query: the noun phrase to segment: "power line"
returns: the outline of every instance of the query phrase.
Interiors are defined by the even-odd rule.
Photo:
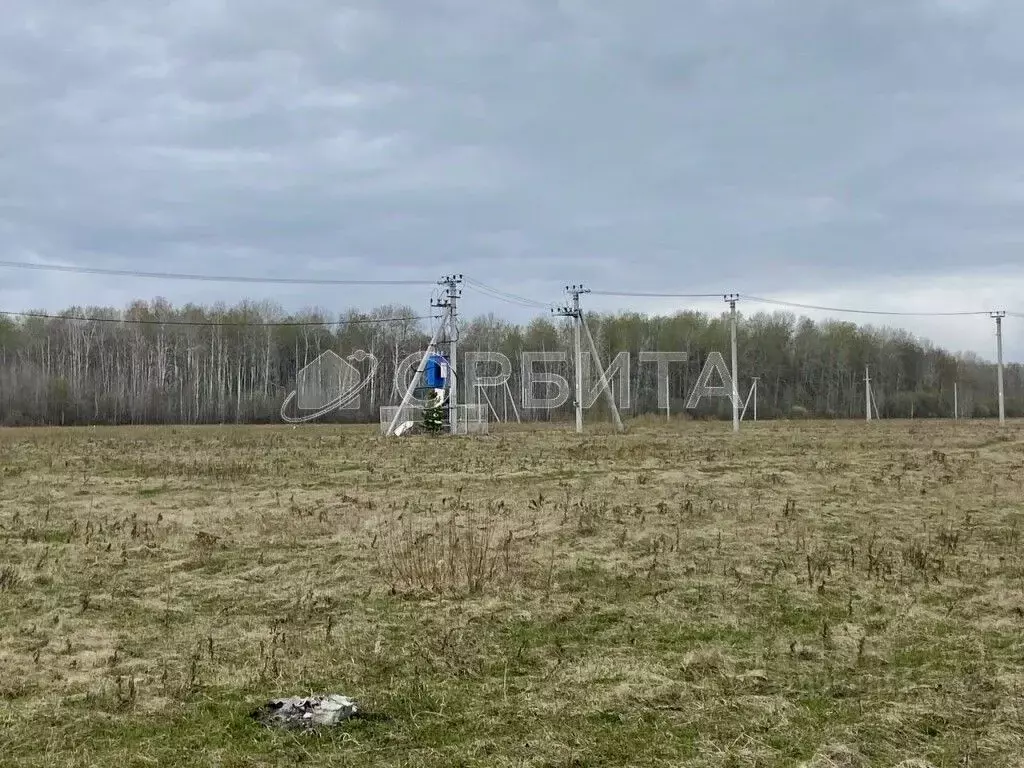
[[[989,310],[950,312],[917,312],[868,310],[822,306],[791,302],[742,294],[744,300],[760,303],[764,303],[786,307],[844,313],[891,316],[968,316],[989,315]]]
[[[434,285],[436,281],[424,280],[379,280],[295,278],[234,275],[214,275],[115,269],[65,265],[41,264],[0,260],[0,267],[71,273],[190,281],[339,286],[370,285]],[[988,315],[988,310],[952,312],[924,312],[890,311],[834,307],[800,303],[743,294],[743,300],[790,308],[865,315],[934,317],[943,316],[973,316]],[[465,284],[481,293],[507,303],[527,308],[551,308],[551,304],[510,292],[467,278]],[[617,297],[716,299],[726,294],[720,293],[688,293],[592,290],[591,295]],[[52,319],[73,319],[100,322],[144,322],[103,318],[73,318],[35,313],[11,312],[0,311],[1,314]],[[199,325],[222,325],[219,323],[200,323],[151,321],[158,324]],[[325,323],[273,323],[268,325],[286,326],[321,325]],[[1024,313],[1009,312],[1008,316],[1024,319]],[[404,320],[420,320],[429,318],[419,317]]]
[[[54,320],[145,325],[242,328],[247,327],[314,327],[360,325],[418,321],[431,319],[431,316],[384,318],[362,318],[334,321],[314,321],[246,322],[194,321],[146,319],[138,319],[60,315],[34,312],[17,312],[0,310],[0,315]]]
[[[956,312],[910,312],[871,310],[833,307],[799,303],[742,294],[744,300],[786,307],[833,312],[875,315],[902,316],[973,316],[988,315],[988,310]],[[643,292],[619,291],[607,291],[593,290],[591,295],[598,295],[618,297],[677,298],[700,299],[716,299],[727,294],[721,293],[695,293]]]
[[[432,285],[435,281],[423,280],[373,280],[339,279],[284,278],[233,275],[209,275],[185,273],[152,272],[63,265],[39,264],[0,260],[0,267],[85,274],[92,274],[173,280],[274,284],[327,285]]]
[[[548,306],[542,303],[491,289],[482,285],[473,284],[466,280],[467,287],[483,295],[514,305],[529,308],[540,308]]]
[[[502,290],[465,277],[465,282],[467,286],[479,292],[502,301],[512,304],[530,308],[548,308],[552,305],[540,301]]]
[[[725,295],[724,293],[705,293],[697,294],[675,293],[641,292],[607,291],[593,290],[590,294],[595,295],[618,297],[639,297],[662,298],[699,298],[718,299]]]

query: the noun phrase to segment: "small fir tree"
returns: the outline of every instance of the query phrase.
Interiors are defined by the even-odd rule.
[[[444,415],[443,408],[440,404],[440,399],[436,393],[431,393],[426,402],[423,411],[423,428],[430,433],[437,433],[441,432],[444,426]]]

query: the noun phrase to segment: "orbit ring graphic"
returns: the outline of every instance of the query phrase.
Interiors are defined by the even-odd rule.
[[[359,385],[333,399],[327,404],[313,413],[302,416],[291,416],[286,413],[288,405],[297,396],[297,390],[289,394],[282,404],[280,414],[283,421],[294,424],[310,422],[334,410],[339,409],[359,396],[372,382],[380,363],[375,356],[362,350],[358,350],[344,359],[351,362],[360,363],[366,360],[370,360],[371,364],[369,372]]]

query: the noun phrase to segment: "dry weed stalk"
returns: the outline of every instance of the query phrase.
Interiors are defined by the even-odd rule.
[[[523,565],[520,542],[501,517],[501,505],[490,504],[482,515],[477,515],[469,504],[455,501],[446,517],[439,520],[431,509],[402,513],[393,524],[386,524],[379,533],[378,568],[391,581],[393,586],[436,594],[479,594],[493,586],[507,586],[521,578]]]

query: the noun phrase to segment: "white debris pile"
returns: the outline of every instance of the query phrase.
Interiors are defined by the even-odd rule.
[[[251,713],[251,717],[266,726],[294,729],[311,729],[335,726],[344,721],[364,715],[361,709],[353,700],[341,695],[331,694],[324,696],[298,697],[271,700],[267,704]]]

